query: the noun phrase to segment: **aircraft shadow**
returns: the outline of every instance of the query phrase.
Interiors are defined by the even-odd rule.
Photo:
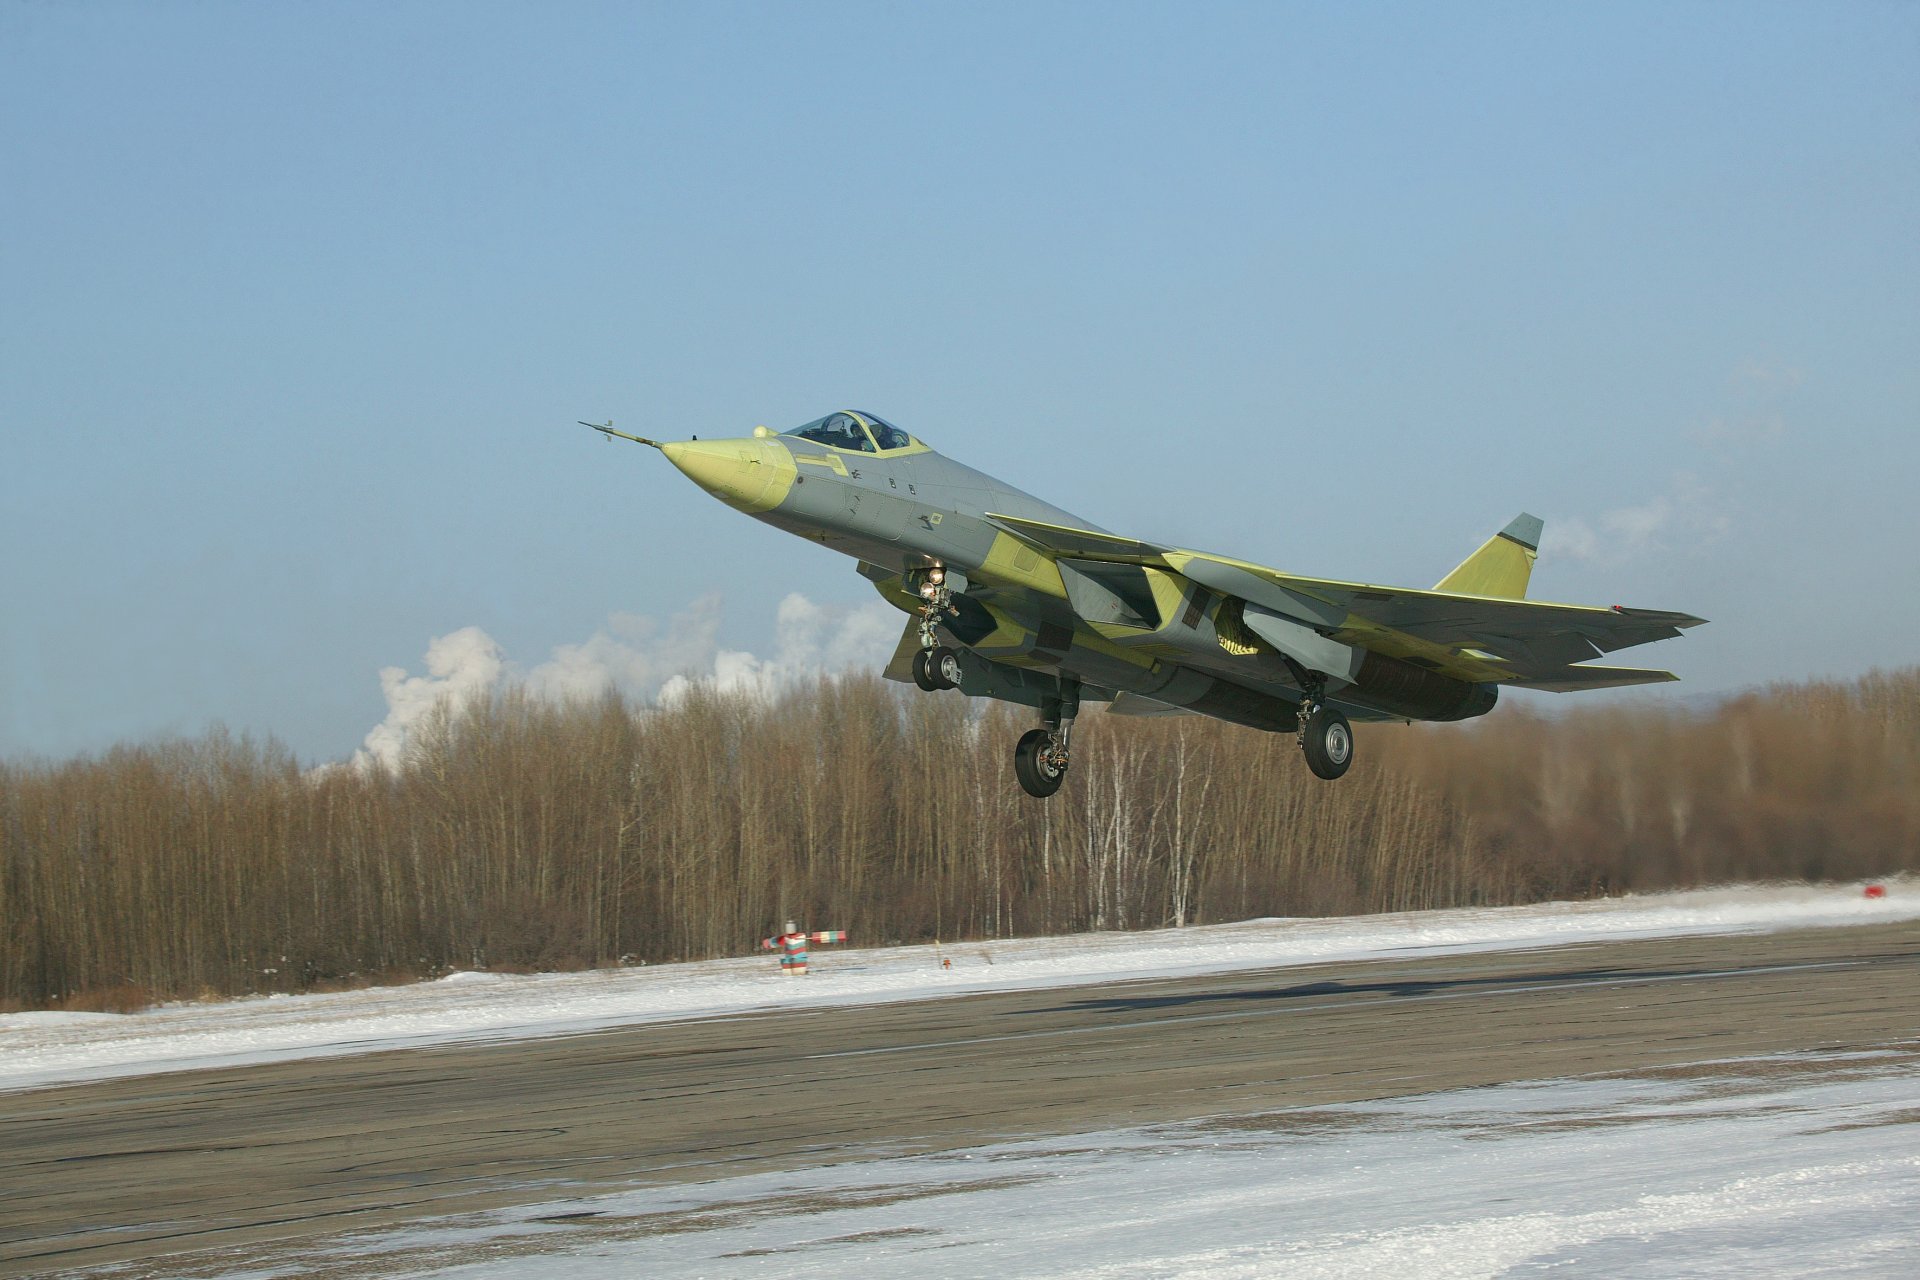
[[[1069,1012],[1138,1012],[1222,1004],[1275,1002],[1319,997],[1380,995],[1392,998],[1421,997],[1450,992],[1466,993],[1478,989],[1526,987],[1532,985],[1602,985],[1612,982],[1641,982],[1713,976],[1720,977],[1741,972],[1743,968],[1770,969],[1771,965],[1721,966],[1673,969],[1585,968],[1454,978],[1413,979],[1369,982],[1319,981],[1280,987],[1158,995],[1118,996],[1069,1002],[1051,1007],[1019,1011],[1024,1015]]]

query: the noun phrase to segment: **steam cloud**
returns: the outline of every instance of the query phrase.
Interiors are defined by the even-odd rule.
[[[1726,535],[1732,523],[1717,494],[1689,473],[1673,475],[1667,490],[1644,503],[1608,510],[1591,522],[1577,518],[1549,519],[1540,552],[1543,556],[1615,565],[1666,552],[1675,543],[1707,543]]]
[[[619,612],[585,641],[557,646],[547,661],[522,672],[482,628],[470,626],[433,639],[426,650],[424,676],[393,666],[379,672],[389,712],[352,758],[355,768],[400,767],[412,736],[444,700],[459,702],[517,684],[535,695],[557,699],[588,699],[613,691],[668,706],[702,685],[724,692],[768,696],[818,674],[862,666],[878,669],[890,655],[905,620],[898,611],[879,601],[857,607],[820,605],[795,592],[778,605],[772,658],[718,647],[721,597],[709,594],[661,624],[647,616]]]

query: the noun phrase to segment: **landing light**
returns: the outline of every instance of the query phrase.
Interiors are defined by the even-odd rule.
[[[945,578],[945,569],[943,565],[933,565],[928,572],[928,581],[935,585],[941,584]]]
[[[937,593],[937,586],[931,582],[924,582],[919,589],[919,595],[925,599],[932,600]]]

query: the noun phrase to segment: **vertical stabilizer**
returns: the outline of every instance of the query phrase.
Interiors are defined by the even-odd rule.
[[[1486,542],[1436,585],[1435,591],[1509,599],[1524,599],[1543,529],[1543,520],[1523,512]]]

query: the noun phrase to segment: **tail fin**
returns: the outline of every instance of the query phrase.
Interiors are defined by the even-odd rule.
[[[1509,599],[1524,599],[1543,529],[1543,520],[1523,512],[1470,555],[1436,585],[1435,591]]]

